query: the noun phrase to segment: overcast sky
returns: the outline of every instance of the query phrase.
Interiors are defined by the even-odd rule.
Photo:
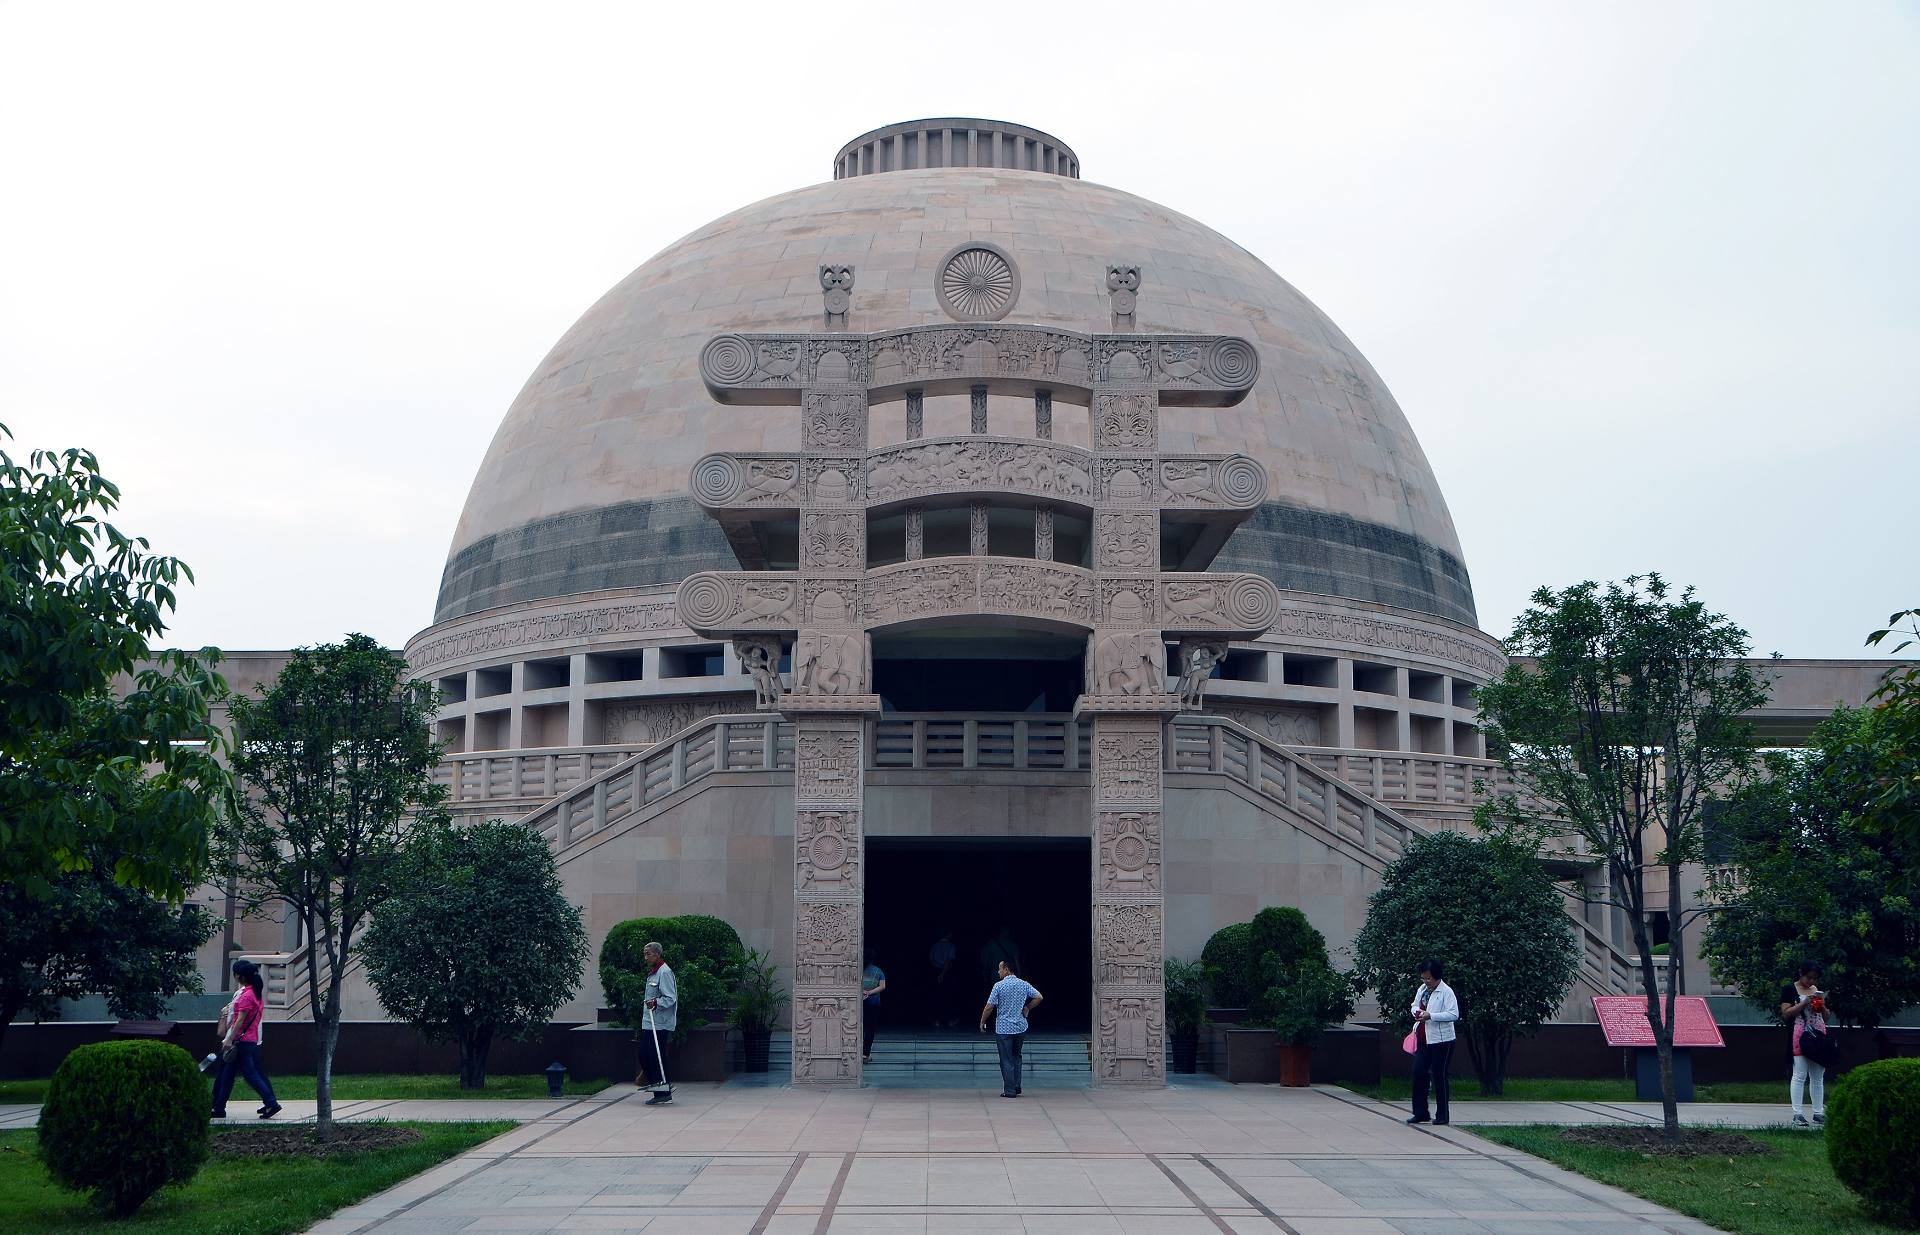
[[[1186,212],[1240,242],[1319,304],[1373,361],[1418,432],[1453,511],[1485,628],[1504,636],[1532,587],[1660,569],[1748,627],[1758,653],[1847,658],[1889,610],[1920,603],[1920,230],[1920,9],[1911,4],[1274,5],[972,4],[277,5],[29,3],[0,3],[0,417],[25,447],[89,445],[126,492],[120,523],[194,568],[170,642],[278,649],[362,630],[397,645],[429,622],[447,546],[476,467],[507,405],[554,341],[604,290],[675,238],[742,204],[827,177],[838,146],[869,127],[920,116],[977,115],[1052,131],[1080,153],[1085,174]]]

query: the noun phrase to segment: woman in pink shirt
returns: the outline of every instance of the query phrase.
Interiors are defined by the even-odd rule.
[[[226,1105],[237,1072],[265,1103],[258,1110],[259,1118],[271,1118],[281,1110],[269,1081],[261,1068],[259,1060],[260,1027],[264,1010],[262,996],[264,984],[257,965],[243,958],[233,963],[232,971],[242,986],[222,1020],[221,1064],[214,1084],[212,1117],[227,1118]]]

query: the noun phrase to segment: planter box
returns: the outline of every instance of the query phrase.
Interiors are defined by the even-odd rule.
[[[1274,1031],[1215,1025],[1210,1027],[1212,1072],[1231,1083],[1282,1083],[1280,1042]],[[1377,1083],[1379,1079],[1379,1033],[1376,1029],[1340,1027],[1326,1031],[1311,1049],[1311,1080],[1315,1083]]]
[[[643,1045],[651,1051],[651,1043],[643,1043],[632,1030],[618,1026],[592,1025],[580,1027],[569,1034],[569,1074],[577,1078],[604,1078],[619,1082],[633,1082],[638,1070],[639,1053]],[[721,1025],[693,1029],[673,1052],[670,1064],[670,1081],[718,1081],[726,1079],[726,1044],[729,1027]]]

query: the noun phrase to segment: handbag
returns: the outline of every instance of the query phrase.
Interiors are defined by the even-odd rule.
[[[1418,1030],[1417,1028],[1406,1035],[1401,1045],[1403,1052],[1409,1055],[1417,1054],[1418,1046]]]
[[[1837,1042],[1832,1033],[1815,1025],[1810,1019],[1803,1023],[1798,1052],[1810,1062],[1825,1068],[1832,1067],[1837,1063],[1839,1054]]]

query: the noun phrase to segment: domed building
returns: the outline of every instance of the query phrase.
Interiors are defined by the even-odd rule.
[[[1350,944],[1380,870],[1422,829],[1467,827],[1475,778],[1488,778],[1472,695],[1504,662],[1497,642],[1477,628],[1468,571],[1445,502],[1407,419],[1358,349],[1300,293],[1230,239],[1150,201],[1082,179],[1078,155],[1048,133],[994,121],[937,118],[876,129],[841,148],[830,180],[745,207],[674,243],[617,284],[558,341],[504,416],[456,527],[432,624],[406,647],[416,674],[439,685],[454,808],[466,816],[523,815],[547,834],[595,940],[628,916],[708,912],[772,955],[792,989],[793,1078],[803,1083],[860,1084],[859,968],[869,956],[889,972],[889,1021],[938,1023],[978,1011],[976,962],[992,939],[1014,939],[1052,1028],[1088,1035],[1096,1083],[1159,1084],[1164,1071],[1163,958],[1197,956],[1211,932],[1269,905],[1298,905],[1338,949]],[[957,1004],[932,979],[928,945],[951,933],[965,981]],[[1584,995],[1610,989],[1612,949],[1585,923]],[[590,1021],[603,998],[592,976],[565,1018]]]

